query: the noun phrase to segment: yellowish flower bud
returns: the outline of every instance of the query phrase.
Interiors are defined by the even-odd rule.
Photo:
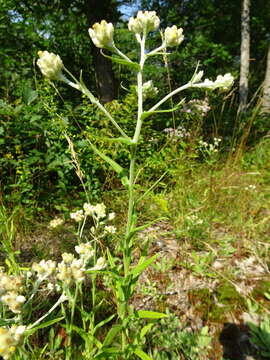
[[[48,78],[52,80],[64,80],[65,78],[63,74],[62,73],[64,66],[60,56],[53,53],[49,53],[48,51],[39,51],[38,54],[40,58],[38,59],[37,64],[39,67],[43,75]]]
[[[159,17],[157,16],[155,11],[139,11],[137,14],[136,18],[130,17],[128,25],[128,29],[136,34],[147,33],[151,31],[154,31],[159,27],[160,21]]]
[[[167,27],[165,30],[164,37],[164,41],[167,47],[172,47],[180,45],[183,40],[184,40],[183,29],[181,28],[177,29],[176,25],[171,26],[173,27]]]
[[[92,40],[96,47],[101,48],[110,48],[114,46],[113,35],[114,31],[114,28],[112,23],[108,23],[104,20],[103,19],[100,23],[96,23],[91,27],[93,28],[89,28],[89,34]]]

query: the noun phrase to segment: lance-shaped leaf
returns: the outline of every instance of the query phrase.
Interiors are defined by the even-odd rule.
[[[145,360],[154,360],[146,354],[143,350],[139,349],[135,349],[134,352],[140,359]]]
[[[163,313],[150,311],[144,310],[140,310],[135,313],[137,314],[139,318],[145,318],[154,319],[158,319],[162,318],[167,317],[167,315]]]
[[[104,154],[104,153],[97,149],[95,145],[88,139],[88,141],[91,147],[96,154],[97,154],[113,168],[120,177],[122,182],[125,187],[129,187],[129,181],[127,175],[126,177],[126,172],[121,166],[108,156]]]
[[[143,256],[139,261],[139,262],[135,267],[135,268],[129,273],[135,277],[139,275],[151,264],[156,260],[159,255],[160,254],[155,254],[155,255],[151,257],[146,260],[145,261]]]
[[[105,57],[116,63],[123,65],[125,65],[133,68],[134,70],[139,71],[140,71],[140,65],[137,63],[130,61],[128,61],[119,57],[113,56],[105,55],[103,51],[101,49],[101,54]]]
[[[176,106],[170,109],[158,110],[150,111],[146,111],[142,113],[141,118],[143,120],[154,114],[159,113],[164,113],[173,112],[179,109],[184,102],[185,100],[185,98],[183,98]]]

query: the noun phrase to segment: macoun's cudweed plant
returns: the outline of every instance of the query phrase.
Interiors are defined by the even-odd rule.
[[[91,149],[112,167],[118,174],[128,194],[127,222],[125,235],[120,243],[122,265],[118,262],[107,248],[106,257],[96,257],[97,245],[106,234],[114,235],[116,228],[106,222],[115,218],[113,213],[106,215],[106,209],[104,204],[93,205],[86,203],[83,208],[70,214],[71,218],[78,223],[78,235],[79,243],[75,248],[77,256],[70,253],[63,253],[61,261],[44,260],[33,264],[31,269],[24,273],[24,293],[19,281],[15,291],[2,285],[1,302],[15,313],[15,317],[5,323],[5,327],[0,328],[0,353],[6,360],[15,351],[23,336],[30,336],[37,328],[49,326],[66,318],[67,346],[65,359],[72,359],[72,335],[74,331],[80,335],[85,344],[81,359],[130,359],[136,356],[142,359],[151,359],[141,348],[142,341],[154,323],[148,324],[134,334],[130,332],[132,322],[137,321],[142,318],[158,319],[164,317],[164,314],[143,310],[137,311],[130,306],[130,299],[134,293],[139,276],[158,256],[147,258],[142,255],[135,265],[132,256],[135,234],[149,225],[137,226],[136,206],[149,190],[137,200],[135,192],[135,184],[137,177],[136,159],[142,126],[147,118],[159,112],[173,112],[181,106],[181,102],[173,109],[164,110],[160,107],[174,96],[187,89],[193,88],[229,90],[233,82],[232,74],[218,75],[215,81],[207,79],[203,80],[203,71],[195,71],[189,82],[177,88],[158,101],[151,108],[145,109],[144,102],[147,98],[157,96],[158,90],[151,80],[144,81],[144,65],[151,57],[162,55],[169,48],[179,46],[184,39],[183,29],[175,26],[167,27],[163,33],[161,45],[155,49],[148,49],[146,43],[148,33],[158,29],[160,20],[154,11],[139,11],[136,17],[131,17],[128,24],[128,29],[133,32],[140,49],[138,62],[133,62],[116,47],[113,36],[115,27],[103,20],[89,29],[89,34],[94,44],[101,49],[107,49],[114,54],[110,59],[115,62],[131,67],[137,74],[137,82],[136,86],[138,102],[137,120],[132,137],[128,136],[113,117],[86,86],[81,78],[77,79],[65,67],[59,55],[45,51],[40,51],[37,63],[43,75],[50,80],[59,80],[78,90],[103,112],[118,132],[120,137],[113,139],[126,145],[130,154],[130,163],[128,172],[111,158],[104,154],[88,139]],[[83,292],[82,287],[89,275],[91,279],[93,309],[98,306],[95,301],[95,281],[96,271],[107,277],[106,283],[111,285],[117,306],[117,320],[114,314],[100,323],[96,323],[94,311],[87,314],[80,304]],[[24,310],[30,305],[38,289],[51,291],[59,294],[58,299],[48,312],[34,323],[27,326],[22,323],[28,319],[22,316]],[[90,215],[94,225],[90,230],[91,242],[82,242],[86,220]],[[114,317],[115,323],[103,338],[103,343],[96,335],[97,329],[110,322]],[[42,321],[59,306],[61,307],[63,316],[45,323]],[[82,314],[82,325],[79,329],[74,323],[75,308]],[[61,225],[62,221],[59,217],[49,224],[53,228]],[[29,289],[29,283],[33,284],[30,294],[24,297]],[[20,324],[16,329],[11,324]],[[69,314],[66,310],[65,304],[68,304]]]

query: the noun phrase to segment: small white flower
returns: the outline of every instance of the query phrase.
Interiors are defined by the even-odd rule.
[[[93,215],[95,208],[96,207],[88,203],[84,203],[83,208],[85,212],[86,215]]]
[[[78,211],[71,213],[70,214],[71,219],[75,220],[77,222],[81,222],[84,218],[83,210],[78,210]]]
[[[74,255],[70,253],[65,253],[67,252],[63,253],[62,252],[62,256],[61,254],[64,263],[69,264],[71,264],[74,260]]]
[[[37,64],[39,67],[43,75],[48,78],[52,80],[61,80],[65,81],[66,79],[64,75],[62,73],[63,68],[64,70],[64,66],[60,56],[53,53],[49,53],[48,51],[39,51],[38,54],[40,58],[37,60]]]
[[[61,218],[56,218],[52,220],[51,220],[49,224],[49,228],[53,229],[63,224],[64,222],[65,221]]]
[[[113,212],[112,212],[108,214],[108,220],[111,221],[115,218],[116,214]]]
[[[102,257],[100,257],[97,261],[96,265],[93,267],[88,270],[101,270],[105,268],[106,266],[106,259]]]
[[[148,80],[150,81],[145,82],[142,87],[143,97],[144,100],[148,98],[153,98],[158,92],[158,88],[156,87],[154,87],[152,80]]]
[[[114,234],[116,231],[116,227],[112,226],[105,226],[104,230],[106,232],[104,233]]]
[[[146,34],[151,31],[154,31],[159,27],[160,21],[159,17],[157,16],[155,11],[139,11],[137,14],[136,18],[130,17],[128,25],[128,29],[136,34],[140,34],[144,33]]]
[[[96,47],[101,48],[110,48],[114,46],[113,35],[114,31],[114,28],[112,23],[108,23],[104,20],[103,19],[100,23],[96,23],[91,27],[93,28],[89,28],[89,34],[92,40]]]
[[[99,203],[101,204],[98,204],[94,207],[94,211],[98,219],[104,218],[106,215],[106,205],[105,207],[104,203]]]
[[[183,30],[182,28],[177,29],[176,25],[171,26],[173,27],[167,27],[165,30],[164,34],[164,38],[165,46],[168,47],[172,47],[180,45],[184,39]]]

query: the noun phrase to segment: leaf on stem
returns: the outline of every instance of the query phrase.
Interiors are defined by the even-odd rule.
[[[161,110],[147,111],[143,112],[141,116],[142,121],[143,120],[147,118],[153,114],[160,113],[164,113],[173,112],[179,109],[184,102],[185,100],[185,98],[183,98],[176,106],[170,109]]]
[[[118,57],[114,56],[105,55],[103,51],[101,49],[101,54],[105,57],[116,63],[123,65],[125,65],[131,67],[137,71],[140,71],[140,65],[137,63],[130,61],[125,60]]]
[[[160,254],[155,254],[155,255],[151,257],[144,261],[144,258],[142,258],[140,259],[138,264],[137,265],[130,273],[133,277],[133,278],[139,275],[151,264],[156,260],[159,255]]]
[[[156,319],[160,319],[168,316],[167,315],[167,314],[162,313],[158,312],[149,311],[145,310],[140,310],[135,313],[137,314],[139,318],[143,318]]]
[[[139,349],[135,349],[134,352],[140,359],[145,360],[154,360],[146,354],[143,350]]]
[[[96,148],[96,147],[88,138],[88,141],[91,147],[96,154],[97,154],[114,169],[119,176],[120,176],[122,184],[126,187],[129,187],[129,182],[125,169],[124,169],[117,163],[112,159]]]

